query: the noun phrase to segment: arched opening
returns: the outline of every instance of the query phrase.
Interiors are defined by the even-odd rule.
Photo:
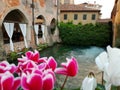
[[[45,20],[43,16],[41,15],[39,15],[35,20],[35,25],[34,25],[36,37],[36,44],[39,45],[39,42],[42,43],[46,42],[45,35]]]
[[[3,21],[2,28],[3,36],[3,40],[4,44],[6,44],[10,43],[9,36],[5,29],[5,27],[4,23],[14,23],[13,31],[12,40],[13,42],[17,42],[25,40],[23,39],[23,35],[20,27],[19,24],[27,24],[27,21],[24,15],[23,16],[23,12],[22,14],[17,8],[16,10],[14,10],[8,13],[6,16]]]
[[[42,25],[45,25],[45,20],[43,16],[41,14],[40,17],[39,15],[35,21],[35,24],[39,25],[38,26],[38,38],[42,38],[43,34],[42,27]]]
[[[53,35],[56,27],[56,22],[55,18],[53,18],[50,25],[51,32]]]

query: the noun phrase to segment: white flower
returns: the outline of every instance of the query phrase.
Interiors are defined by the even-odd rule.
[[[102,53],[95,59],[96,63],[100,70],[104,71],[104,79],[106,82],[105,86],[106,90],[110,90],[111,86],[111,85],[118,86],[120,85],[120,49],[116,48],[112,48],[109,46],[107,46],[107,52],[104,52]]]
[[[86,76],[82,83],[81,89],[79,90],[95,90],[95,89],[97,86],[97,82],[95,78],[93,73],[91,71],[88,76]]]
[[[104,69],[109,62],[108,57],[106,52],[102,52],[99,56],[96,57],[95,61],[98,67],[101,71],[104,71]]]

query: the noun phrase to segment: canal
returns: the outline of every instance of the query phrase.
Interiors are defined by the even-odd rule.
[[[95,59],[97,55],[98,56],[101,52],[103,52],[105,49],[98,47],[93,46],[89,47],[82,47],[70,46],[57,44],[44,50],[40,52],[40,55],[41,57],[48,56],[46,57],[53,56],[58,63],[59,65],[62,62],[66,62],[66,58],[71,58],[71,56],[74,56],[77,60],[79,64],[79,72],[76,77],[70,77],[67,81],[66,85],[65,86],[68,90],[72,88],[77,88],[81,86],[83,80],[88,74],[88,73],[92,71],[93,72],[94,72],[98,83],[101,83],[101,73],[98,69],[95,63]],[[57,79],[56,86],[59,87],[60,87],[60,86],[63,82],[65,77],[61,75],[57,75]]]

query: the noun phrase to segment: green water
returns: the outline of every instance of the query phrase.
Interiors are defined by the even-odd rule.
[[[47,56],[48,57],[53,56],[56,60],[56,61],[60,63],[61,62],[66,60],[66,58],[71,58],[71,56],[73,56],[78,59],[79,62],[89,62],[87,61],[92,62],[94,62],[95,57],[100,54],[100,53],[104,51],[104,49],[99,47],[92,46],[90,47],[86,47],[72,46],[63,45],[59,44],[57,44],[44,50],[40,52],[40,56],[42,57]]]
[[[57,44],[57,45],[52,46],[54,47],[50,47],[40,52],[41,57],[48,56],[46,57],[53,56],[60,66],[61,61],[62,62],[66,62],[66,58],[71,58],[73,56],[76,58],[79,64],[79,72],[76,77],[70,77],[67,81],[67,83],[65,87],[69,89],[73,88],[80,87],[83,80],[88,74],[88,73],[92,71],[93,72],[95,73],[96,77],[98,83],[101,83],[101,74],[97,67],[95,63],[95,59],[100,53],[104,51],[104,49],[102,48],[93,46],[89,47],[83,47],[69,46]],[[61,75],[56,75],[58,76],[57,81],[57,85],[58,87],[62,85],[61,84],[63,83],[65,77]]]

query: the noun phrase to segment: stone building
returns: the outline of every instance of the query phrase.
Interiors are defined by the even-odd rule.
[[[74,4],[74,0],[60,0],[60,4]]]
[[[113,46],[120,47],[120,0],[115,0],[114,6],[112,11],[111,15],[113,26]]]
[[[79,23],[84,24],[91,23],[95,24],[98,19],[100,19],[101,13],[100,14],[101,9],[100,11],[101,5],[95,4],[85,3],[81,3],[83,4],[76,4],[78,5],[72,4],[61,4],[60,7],[60,21],[65,22],[65,23],[69,21],[71,22],[72,20],[73,24],[78,24]]]
[[[7,53],[12,51],[16,51],[19,49],[27,48],[30,47],[34,47],[39,44],[46,43],[49,45],[52,45],[53,43],[58,41],[58,31],[56,28],[57,10],[57,0],[0,0],[0,7],[1,5],[0,12],[0,46],[1,50],[0,52],[5,52],[4,51]],[[0,55],[5,54],[3,53]]]

